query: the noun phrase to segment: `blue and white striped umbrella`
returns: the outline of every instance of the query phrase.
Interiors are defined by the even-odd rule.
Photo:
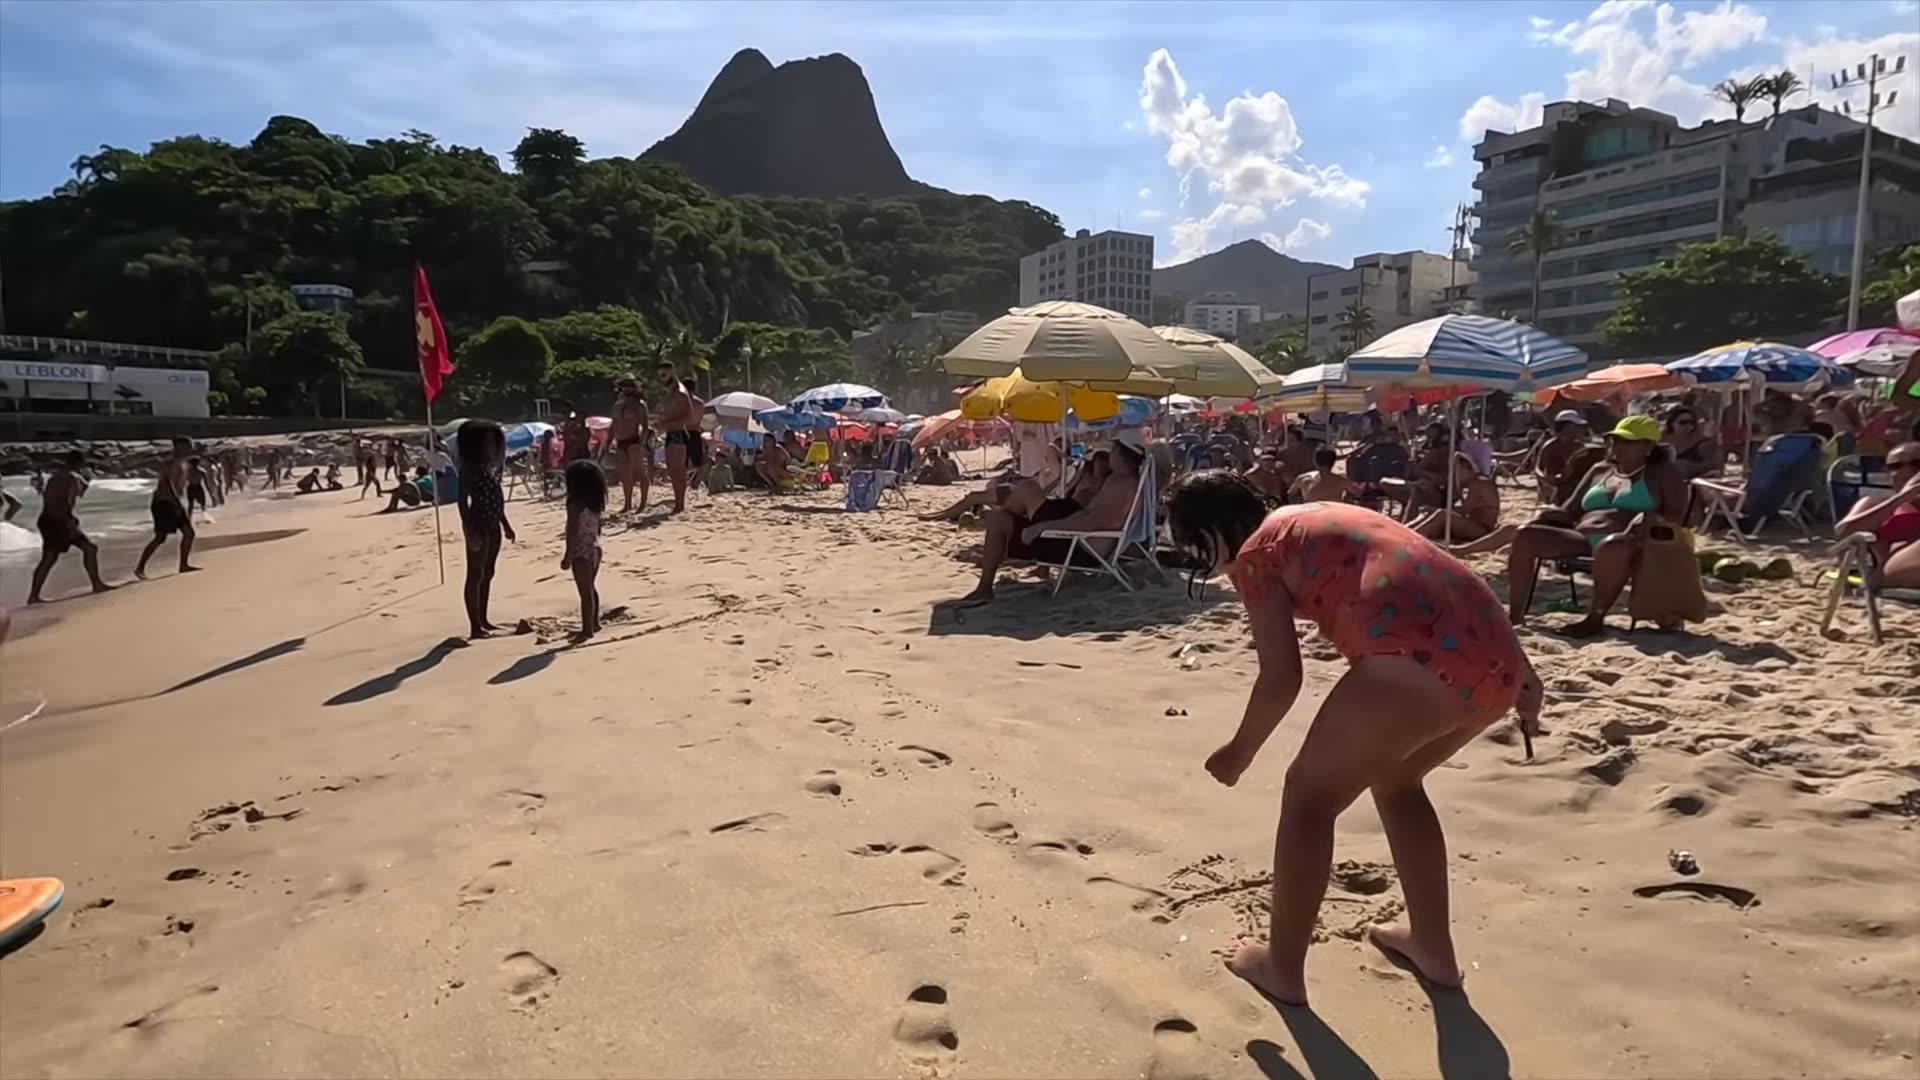
[[[888,404],[886,396],[873,388],[856,384],[836,383],[810,389],[798,395],[787,404],[794,412],[836,413],[882,407]]]
[[[1368,389],[1353,385],[1348,378],[1347,366],[1343,362],[1309,366],[1283,376],[1281,388],[1266,403],[1294,412],[1308,413],[1323,412],[1356,412],[1364,410],[1371,403],[1372,395]]]
[[[754,413],[754,419],[768,431],[805,430],[832,428],[838,423],[838,417],[822,413],[800,411],[784,407]]]
[[[1138,395],[1118,395],[1120,411],[1113,416],[1098,421],[1083,423],[1079,420],[1078,415],[1070,410],[1065,425],[1069,430],[1085,430],[1098,431],[1121,427],[1140,427],[1150,422],[1159,410],[1157,401]]]
[[[1821,379],[1831,385],[1851,385],[1854,380],[1854,372],[1810,350],[1772,342],[1739,341],[1710,349],[1666,364],[1668,372],[1690,378],[1699,383],[1720,383],[1738,380],[1797,385]]]
[[[1467,386],[1486,389],[1517,390],[1544,389],[1585,376],[1587,359],[1584,352],[1532,327],[1512,321],[1476,315],[1445,315],[1396,329],[1346,357],[1348,380],[1354,385]]]

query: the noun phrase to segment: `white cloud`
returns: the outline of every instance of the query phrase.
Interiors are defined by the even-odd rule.
[[[1546,99],[1544,94],[1535,92],[1523,95],[1519,101],[1510,104],[1502,102],[1489,95],[1483,95],[1472,104],[1461,117],[1458,130],[1463,141],[1477,142],[1485,132],[1492,130],[1511,132],[1534,126],[1540,122]]]
[[[1136,218],[1143,221],[1155,221],[1163,219],[1166,215],[1162,210],[1148,208],[1135,211]]]
[[[1529,20],[1533,30],[1537,32],[1542,31],[1554,25],[1554,20],[1539,16],[1532,16]]]
[[[1889,60],[1904,55],[1909,57],[1907,72],[1889,85],[1898,94],[1891,109],[1883,106],[1875,115],[1876,128],[1920,140],[1920,72],[1915,65],[1920,59],[1920,32],[1891,33],[1872,39],[1842,38],[1830,31],[1814,41],[1789,40],[1780,67],[1800,73],[1813,72],[1810,97],[1792,99],[1795,104],[1809,100],[1837,110],[1843,101],[1851,103],[1857,116],[1865,104],[1864,89],[1833,91],[1828,77],[1844,68],[1850,69],[1875,54]]]
[[[1450,167],[1454,161],[1452,150],[1447,145],[1436,143],[1432,151],[1422,166],[1427,169],[1436,169]]]
[[[1326,238],[1331,235],[1332,229],[1330,225],[1308,218],[1301,218],[1291,230],[1282,237],[1271,233],[1262,234],[1261,239],[1269,245],[1284,252],[1289,252]]]
[[[1151,187],[1141,187],[1138,192],[1138,198],[1142,200],[1146,200],[1151,198],[1153,193]]]
[[[1765,40],[1767,17],[1745,3],[1723,0],[1714,8],[1677,13],[1671,3],[1654,4],[1651,0],[1607,0],[1582,19],[1550,31],[1533,19],[1531,39],[1565,48],[1586,65],[1566,74],[1565,99],[1599,101],[1612,97],[1673,114],[1684,123],[1698,122],[1713,108],[1707,84],[1685,77],[1707,61]],[[1514,130],[1538,123],[1544,93],[1529,93],[1511,104],[1486,95],[1471,104],[1460,120],[1462,138],[1473,142],[1489,129]]]
[[[1270,209],[1287,206],[1303,197],[1363,208],[1371,186],[1366,181],[1347,175],[1339,165],[1315,166],[1297,158],[1303,141],[1288,102],[1274,91],[1234,96],[1217,114],[1202,94],[1191,92],[1167,49],[1155,49],[1144,65],[1139,102],[1148,130],[1167,139],[1166,162],[1179,172],[1183,207],[1191,197],[1194,176],[1205,179],[1208,192],[1221,200],[1205,215],[1176,222],[1172,230],[1175,261],[1192,258],[1217,245],[1216,232],[1224,227],[1258,224]]]

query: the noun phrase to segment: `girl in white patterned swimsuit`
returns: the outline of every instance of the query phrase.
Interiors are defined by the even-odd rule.
[[[571,570],[579,592],[581,607],[581,639],[590,637],[599,631],[599,603],[595,581],[601,560],[600,526],[607,496],[607,486],[604,475],[593,461],[580,460],[570,463],[565,472],[567,507],[562,570]]]

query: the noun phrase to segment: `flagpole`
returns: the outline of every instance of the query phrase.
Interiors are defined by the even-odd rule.
[[[443,540],[440,514],[441,496],[444,479],[434,475],[432,502],[436,543],[435,548],[438,563],[440,584],[444,586],[446,579]],[[435,430],[432,417],[431,397],[426,397],[427,457],[430,468],[433,461],[433,454],[438,448],[435,439]],[[399,482],[411,482],[402,477]]]

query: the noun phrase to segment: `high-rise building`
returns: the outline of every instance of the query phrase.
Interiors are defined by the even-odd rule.
[[[1341,312],[1358,302],[1371,318],[1373,338],[1400,327],[1457,309],[1475,275],[1467,264],[1449,256],[1417,251],[1395,253],[1373,253],[1356,258],[1350,268],[1313,274],[1308,280],[1307,343],[1309,350],[1342,353],[1355,347],[1341,333]]]
[[[1822,138],[1801,137],[1788,140],[1777,166],[1754,180],[1744,216],[1748,230],[1771,232],[1821,271],[1842,275],[1849,274],[1857,206],[1862,130],[1855,130]],[[1920,143],[1876,130],[1872,144],[1865,247],[1868,257],[1890,247],[1920,240]]]
[[[1228,340],[1235,340],[1248,328],[1262,320],[1262,310],[1259,305],[1241,302],[1234,292],[1211,292],[1187,303],[1184,308],[1183,325]]]
[[[1025,306],[1051,300],[1073,300],[1109,308],[1147,325],[1152,319],[1153,236],[1111,230],[1093,234],[1083,229],[1070,237],[1020,259],[1020,303]]]
[[[1617,307],[1618,273],[1660,262],[1683,246],[1749,227],[1767,227],[1805,251],[1825,247],[1837,223],[1823,219],[1817,236],[1794,239],[1793,225],[1839,214],[1838,205],[1777,206],[1755,216],[1758,201],[1784,203],[1789,190],[1826,191],[1832,179],[1786,180],[1788,174],[1809,172],[1800,162],[1844,150],[1811,151],[1852,134],[1851,168],[1858,170],[1859,122],[1813,105],[1746,122],[1720,119],[1685,128],[1671,115],[1610,99],[1603,103],[1558,102],[1545,106],[1541,125],[1514,133],[1488,132],[1473,152],[1479,163],[1472,266],[1479,273],[1474,298],[1481,312],[1524,319],[1599,356],[1606,353],[1597,329]],[[1533,311],[1533,254],[1508,248],[1536,209],[1552,212],[1562,232],[1557,244],[1541,256],[1539,311]],[[1852,216],[1847,210],[1844,230],[1850,251]]]

